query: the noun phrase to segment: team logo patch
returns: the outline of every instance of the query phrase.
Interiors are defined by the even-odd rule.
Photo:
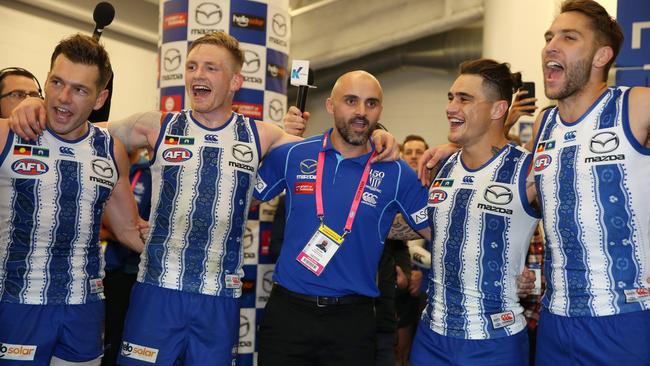
[[[294,186],[294,193],[299,194],[313,194],[315,191],[315,182],[296,182]]]
[[[371,169],[369,173],[367,184],[367,188],[373,191],[377,192],[381,192],[381,190],[379,190],[379,186],[381,185],[382,181],[385,176],[385,172],[373,169]]]
[[[538,144],[536,151],[539,152],[547,151],[552,150],[554,149],[556,144],[555,140],[549,140],[551,141],[546,141]]]
[[[485,200],[493,204],[501,205],[505,205],[511,202],[513,198],[513,194],[511,190],[507,187],[495,184],[488,186],[484,192],[484,196]]]
[[[551,156],[546,154],[544,154],[539,156],[535,159],[534,166],[534,170],[538,172],[543,170],[549,166],[551,164],[552,160]]]
[[[452,187],[453,185],[454,180],[452,179],[435,179],[432,186],[435,187]]]
[[[431,204],[435,204],[440,203],[446,200],[448,196],[446,192],[442,190],[436,189],[437,190],[432,190],[429,195],[428,203]]]
[[[174,162],[172,163],[183,162],[188,160],[192,157],[192,153],[190,150],[183,148],[169,148],[163,152],[163,159],[168,162]]]
[[[368,192],[363,192],[362,197],[362,203],[363,203],[372,207],[376,207],[376,206],[378,202],[378,196],[372,193]]]
[[[94,159],[91,164],[93,172],[101,177],[106,178],[112,178],[114,174],[114,171],[109,162],[105,160],[99,159]]]
[[[123,341],[121,349],[121,355],[128,358],[131,358],[150,363],[155,364],[159,350],[157,349],[135,344],[127,341]]]
[[[602,132],[593,136],[590,142],[590,150],[595,153],[600,154],[607,153],[613,151],[618,148],[619,144],[619,138],[615,133],[611,132]]]
[[[49,169],[48,165],[38,160],[34,159],[21,159],[16,161],[12,165],[12,170],[16,173],[23,175],[31,175],[29,176],[40,175],[46,173]]]

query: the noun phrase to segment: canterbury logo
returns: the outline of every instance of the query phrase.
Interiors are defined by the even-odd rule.
[[[174,71],[180,67],[181,63],[181,52],[174,48],[171,48],[166,51],[164,55],[164,69],[169,72]]]
[[[222,20],[223,14],[221,9],[219,5],[212,3],[206,3],[201,4],[196,7],[195,14],[195,18],[197,23],[201,25],[208,26],[214,25],[218,23]]]
[[[68,147],[60,147],[59,150],[60,154],[70,156],[74,156],[74,151],[72,148]]]
[[[251,148],[249,146],[241,144],[237,144],[232,147],[232,153],[235,158],[236,159],[240,161],[245,163],[250,162],[253,160],[253,152]]]
[[[259,56],[256,52],[249,50],[244,50],[244,61],[243,65],[242,72],[250,74],[255,73],[259,71],[261,65],[261,61]]]
[[[274,33],[280,37],[284,37],[287,33],[287,29],[286,20],[281,14],[275,14],[272,19],[272,29]]]
[[[615,133],[611,132],[602,132],[593,136],[590,142],[590,150],[595,153],[601,154],[610,152],[614,150],[618,147],[619,143],[619,138]]]
[[[205,135],[204,139],[205,139],[206,143],[207,142],[217,143],[218,141],[218,136],[216,135]]]
[[[107,161],[98,159],[96,159],[92,161],[92,168],[95,173],[100,176],[104,178],[112,178],[114,173],[113,169]]]
[[[505,186],[497,185],[491,185],[485,190],[484,195],[485,200],[493,204],[501,205],[505,205],[511,202],[513,198],[513,194],[511,190]]]
[[[301,173],[306,175],[315,173],[317,169],[317,161],[312,159],[306,159],[300,162],[300,169]]]

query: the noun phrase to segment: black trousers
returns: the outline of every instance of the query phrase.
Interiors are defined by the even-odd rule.
[[[258,366],[365,366],[374,366],[376,346],[375,333],[375,320],[373,304],[369,302],[360,304],[334,305],[319,307],[315,304],[296,298],[274,289],[266,306],[261,322],[258,343]]]

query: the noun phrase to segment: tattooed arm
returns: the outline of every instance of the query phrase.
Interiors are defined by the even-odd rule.
[[[429,228],[421,229],[416,232],[411,228],[401,214],[397,214],[394,220],[390,231],[388,235],[388,239],[399,240],[405,241],[418,239],[423,238],[427,240],[431,240],[431,233]]]

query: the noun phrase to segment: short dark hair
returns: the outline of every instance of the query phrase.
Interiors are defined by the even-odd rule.
[[[521,73],[511,73],[509,63],[499,63],[490,59],[477,59],[463,62],[459,68],[460,75],[477,75],[483,78],[482,84],[492,95],[494,100],[505,100],[510,107],[513,93],[521,87]]]
[[[196,47],[203,44],[208,44],[222,47],[228,51],[235,63],[236,73],[240,70],[244,61],[244,57],[238,41],[233,37],[226,33],[222,32],[212,32],[214,33],[207,34],[193,41],[188,50],[188,54]]]
[[[112,69],[108,53],[100,43],[92,37],[80,34],[77,34],[64,39],[56,46],[51,58],[50,70],[52,68],[56,59],[59,55],[63,55],[72,62],[75,63],[93,66],[97,66],[99,73],[99,77],[96,83],[98,87],[99,91],[105,89],[112,74]]]
[[[418,135],[412,135],[414,134],[406,136],[402,144],[403,147],[407,142],[414,141],[420,141],[424,143],[426,149],[430,148],[424,138]]]
[[[596,34],[595,40],[599,46],[608,46],[612,48],[613,52],[613,57],[605,66],[602,80],[606,80],[610,69],[619,52],[624,39],[623,33],[619,24],[616,20],[607,13],[607,10],[594,0],[566,0],[561,7],[561,13],[576,11],[582,14],[589,18],[591,28]]]
[[[40,84],[35,76],[29,71],[23,68],[17,67],[11,67],[0,70],[0,94],[4,87],[4,79],[9,76],[20,76],[28,78],[33,80],[37,86],[39,93],[42,92]]]

